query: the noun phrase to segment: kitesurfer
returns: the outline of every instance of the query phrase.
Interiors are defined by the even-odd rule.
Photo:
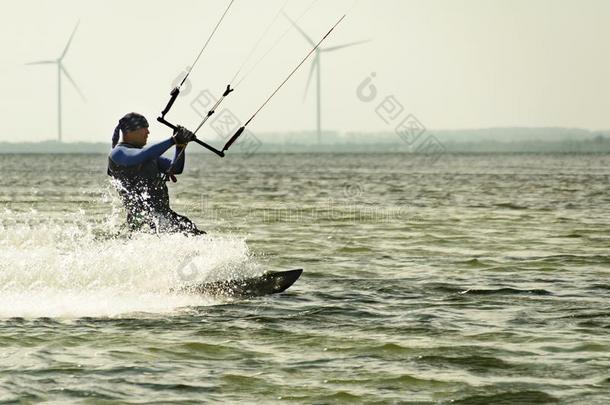
[[[145,147],[149,133],[148,122],[143,115],[133,112],[121,118],[113,133],[112,146],[108,162],[108,175],[112,177],[127,212],[127,224],[131,231],[145,231],[147,226],[156,233],[181,233],[189,235],[205,234],[188,218],[178,214],[170,208],[169,194],[166,184],[167,178],[182,173],[185,162],[185,154],[183,150],[189,142],[195,139],[195,135],[183,127],[179,127],[170,138],[155,144]],[[161,155],[175,145],[176,149],[174,162]],[[122,142],[119,143],[119,132],[122,132]]]

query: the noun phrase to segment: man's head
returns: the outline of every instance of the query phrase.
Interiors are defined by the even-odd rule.
[[[118,143],[119,135],[119,129],[123,134],[123,141],[136,146],[143,146],[146,144],[149,132],[148,127],[148,123],[146,119],[143,115],[133,112],[128,114],[127,114],[119,120],[119,123],[115,129],[113,136],[113,148]]]
[[[149,131],[148,127],[145,127],[127,132],[123,134],[123,142],[131,144],[137,146],[144,146],[147,142]]]

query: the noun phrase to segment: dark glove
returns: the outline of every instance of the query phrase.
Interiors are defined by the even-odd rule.
[[[195,136],[192,132],[185,128],[181,126],[178,126],[178,128],[174,133],[173,138],[176,145],[185,145],[194,140]]]

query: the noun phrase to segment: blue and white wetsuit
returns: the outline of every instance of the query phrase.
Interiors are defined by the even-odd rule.
[[[172,232],[192,234],[201,234],[206,233],[196,228],[195,224],[187,218],[176,213],[170,208],[169,195],[164,175],[171,166],[171,160],[161,155],[174,145],[174,139],[170,138],[164,141],[143,148],[127,143],[120,143],[109,153],[108,174],[115,179],[114,183],[118,190],[127,211],[127,221],[131,230],[141,230],[146,225],[157,232]],[[185,158],[184,153],[178,158],[180,151],[177,147],[175,159],[178,159],[173,169],[173,174],[181,174],[184,168]]]

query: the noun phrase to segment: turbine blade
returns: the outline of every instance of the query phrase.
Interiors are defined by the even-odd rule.
[[[319,55],[316,55],[315,59],[312,61],[306,85],[303,97],[303,101],[306,98],[310,84],[315,69],[318,65],[318,61]]]
[[[58,62],[55,60],[46,60],[44,61],[38,61],[26,63],[25,65],[32,65],[49,64],[55,64]]]
[[[83,100],[84,101],[86,102],[86,99],[84,95],[80,89],[76,84],[75,82],[69,74],[65,67],[64,68],[63,64],[60,64],[60,68],[65,75],[71,83],[75,88]]]
[[[311,46],[315,46],[316,44],[301,28],[297,25],[295,21],[293,21],[283,10],[282,13],[286,19],[290,20],[289,21],[301,34],[311,45]]]
[[[328,52],[337,50],[361,44],[368,42],[370,42],[370,40],[364,40],[362,41],[358,41],[345,44],[341,45],[324,48],[321,49],[322,52]]]
[[[72,33],[66,45],[62,54],[59,59],[60,60],[64,58],[66,54],[74,36],[77,29],[80,23],[80,21],[78,21],[72,32]]]

